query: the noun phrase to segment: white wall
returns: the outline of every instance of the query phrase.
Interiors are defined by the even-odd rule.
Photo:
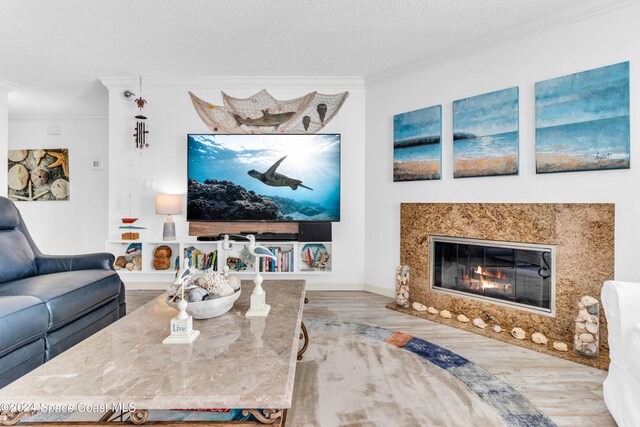
[[[102,80],[109,90],[109,234],[115,239],[119,234],[120,218],[128,216],[140,217],[138,224],[150,228],[142,233],[141,238],[161,238],[164,216],[155,215],[155,193],[181,193],[186,200],[187,166],[186,138],[188,133],[210,133],[195,111],[188,94],[189,89],[202,99],[222,106],[221,90],[235,97],[247,97],[266,87],[275,98],[282,99],[295,98],[314,90],[324,93],[336,93],[348,90],[350,95],[339,113],[322,131],[342,133],[342,194],[341,223],[333,223],[333,272],[326,275],[306,275],[308,283],[322,283],[325,288],[364,289],[364,197],[365,99],[362,79],[304,79],[284,78],[248,79],[238,78],[231,81],[182,79],[156,80],[149,78],[144,79],[143,94],[148,103],[143,112],[148,118],[150,148],[140,153],[135,150],[133,136],[134,116],[137,111],[134,103],[124,100],[122,93],[125,88],[137,92],[137,79],[106,78]],[[182,215],[174,216],[178,237],[186,237],[188,232],[184,211]],[[155,180],[155,191],[142,191],[145,178]]]
[[[640,49],[637,19],[640,15],[640,4],[630,6],[492,48],[472,55],[415,72],[402,78],[367,85],[366,114],[366,206],[365,227],[366,233],[365,280],[367,286],[383,288],[389,292],[394,286],[394,268],[399,262],[399,206],[401,202],[615,202],[616,209],[616,279],[640,282],[640,271],[636,262],[640,229],[640,161],[638,103],[640,92]],[[631,170],[585,172],[535,175],[535,111],[534,82],[628,60],[630,60],[631,102]],[[453,179],[452,142],[452,101],[514,86],[520,86],[520,176]],[[393,183],[393,115],[399,113],[442,103],[443,125],[442,180]]]
[[[108,138],[107,137],[107,118],[59,118],[17,117],[9,116],[9,149],[62,148],[69,148],[69,171],[70,201],[20,202],[16,203],[36,243],[45,254],[74,254],[104,251],[104,241],[107,237],[107,188],[108,184],[107,159]],[[92,159],[102,158],[104,169],[99,171],[91,170]],[[62,135],[47,135],[47,126],[61,126]],[[1,187],[6,193],[6,183]]]
[[[8,149],[8,94],[13,88],[11,85],[0,80],[0,171],[7,171],[8,167],[8,159],[6,154]],[[0,196],[4,196],[6,197],[8,189],[7,185],[8,183],[6,173],[0,173]]]

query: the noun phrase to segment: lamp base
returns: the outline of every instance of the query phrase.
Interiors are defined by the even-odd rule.
[[[163,240],[166,241],[176,240],[176,237],[175,224],[172,220],[172,222],[165,222],[163,228]]]

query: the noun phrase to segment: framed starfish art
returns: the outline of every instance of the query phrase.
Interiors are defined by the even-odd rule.
[[[8,151],[8,199],[15,201],[60,201],[69,200],[69,170],[68,149],[18,149]]]

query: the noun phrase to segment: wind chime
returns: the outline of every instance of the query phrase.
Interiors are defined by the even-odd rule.
[[[149,147],[149,143],[147,141],[147,135],[148,133],[146,121],[147,117],[141,113],[147,101],[142,97],[142,78],[140,75],[139,82],[140,96],[135,101],[139,110],[139,114],[135,116],[136,121],[134,137],[135,141],[135,145],[137,149],[141,150]]]

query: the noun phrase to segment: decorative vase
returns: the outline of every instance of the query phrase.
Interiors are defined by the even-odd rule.
[[[596,358],[599,356],[599,330],[600,326],[599,319],[599,310],[600,304],[598,300],[590,296],[583,296],[578,304],[578,315],[575,320],[574,351],[577,354],[585,357]]]
[[[398,266],[396,269],[396,304],[401,307],[405,308],[409,308],[409,287],[410,271],[410,267],[406,265],[402,266]]]

